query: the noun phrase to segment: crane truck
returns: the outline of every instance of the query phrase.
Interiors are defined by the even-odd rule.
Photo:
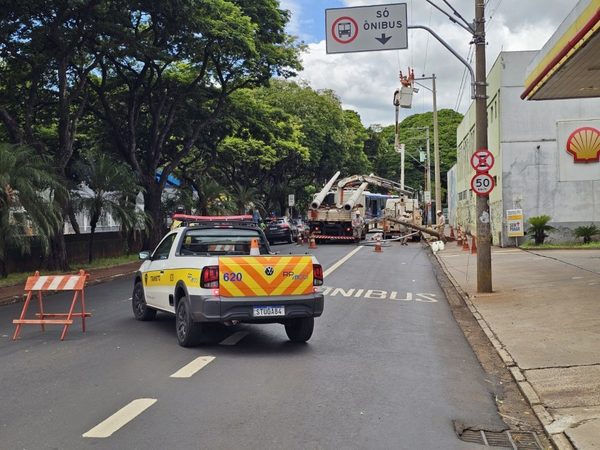
[[[367,231],[380,226],[386,234],[386,226],[390,235],[397,229],[402,230],[401,225],[391,222],[387,223],[385,219],[386,215],[406,219],[407,204],[417,205],[416,200],[413,201],[413,194],[412,190],[404,188],[397,182],[373,175],[353,175],[342,179],[335,184],[340,174],[339,170],[325,185],[321,191],[315,195],[310,207],[308,224],[311,233],[316,241],[353,241],[353,237],[351,221],[354,212],[359,211],[364,218],[367,225],[363,230],[363,240]],[[366,188],[370,185],[380,187],[394,193],[386,195],[369,193]],[[413,220],[413,211],[418,212],[418,208],[411,207],[410,220]]]

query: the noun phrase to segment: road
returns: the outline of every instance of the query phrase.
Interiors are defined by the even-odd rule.
[[[129,302],[133,280],[125,278],[87,288],[86,301],[92,313],[85,335],[77,324],[71,327],[64,343],[59,341],[59,327],[50,327],[44,334],[35,326],[24,327],[19,341],[11,341],[12,319],[18,316],[21,305],[0,306],[0,448],[5,449],[380,449],[474,449],[482,447],[457,440],[453,430],[452,420],[480,426],[502,426],[493,398],[491,386],[455,320],[436,280],[426,248],[417,242],[405,247],[394,245],[377,254],[371,246],[323,245],[313,251],[325,268],[325,313],[315,321],[315,332],[308,344],[290,344],[281,325],[241,325],[234,328],[214,327],[201,346],[187,350],[177,345],[172,317],[160,313],[155,322],[135,322]],[[46,309],[65,309],[67,296],[55,295],[46,300]],[[117,424],[97,426],[129,404]],[[195,360],[195,364],[182,379],[171,376]],[[293,245],[278,245],[274,248],[283,254],[300,249]]]

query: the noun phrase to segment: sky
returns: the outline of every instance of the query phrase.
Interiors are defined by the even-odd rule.
[[[413,68],[416,77],[436,75],[438,109],[451,108],[464,114],[470,105],[470,80],[465,71],[465,67],[425,30],[408,30],[408,49],[359,53],[325,54],[325,9],[332,8],[399,3],[403,1],[351,0],[280,0],[281,8],[289,10],[292,16],[286,30],[308,46],[302,57],[303,69],[298,75],[298,79],[306,82],[314,89],[332,89],[340,99],[344,108],[358,112],[365,127],[374,124],[389,125],[394,122],[393,94],[398,85],[399,70],[405,73],[409,67]],[[488,44],[486,50],[487,70],[489,70],[501,51],[539,50],[577,4],[577,0],[486,0],[486,28]],[[408,25],[424,25],[433,29],[462,56],[474,64],[471,36],[424,0],[407,0]],[[432,110],[432,94],[425,88],[418,85],[419,91],[413,98],[412,109],[401,109],[401,117]],[[450,4],[470,23],[474,17],[474,0],[449,0]],[[433,0],[436,4],[449,11],[442,0]],[[431,88],[431,81],[421,81],[422,85]]]

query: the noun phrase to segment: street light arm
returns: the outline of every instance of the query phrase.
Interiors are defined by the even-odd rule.
[[[473,34],[474,31],[469,27],[468,22],[466,26],[461,23],[455,19],[447,12],[434,3],[430,0],[426,0],[428,3],[437,9],[449,18],[449,20],[467,31],[472,34]],[[456,15],[462,19],[462,16],[458,15],[455,9],[451,7],[455,14]]]
[[[446,48],[460,61],[465,65],[468,70],[470,74],[471,80],[471,98],[475,100],[475,74],[473,69],[467,61],[459,54],[448,44],[434,31],[430,28],[426,26],[420,25],[409,25],[406,29],[423,29],[427,31],[432,35]]]
[[[463,22],[468,28],[471,34],[475,34],[475,30],[476,31],[472,25],[447,1],[449,0],[443,0],[446,5],[453,11],[454,15],[455,15],[463,21]]]

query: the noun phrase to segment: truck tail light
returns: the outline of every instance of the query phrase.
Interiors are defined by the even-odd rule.
[[[287,229],[288,227],[289,229],[289,225],[287,223],[283,223],[285,224],[282,224],[282,227]]]
[[[319,264],[313,264],[313,285],[315,286],[319,286],[323,285],[323,270],[321,265]]]
[[[203,268],[201,275],[200,287],[205,288],[219,288],[219,266],[207,266]]]

